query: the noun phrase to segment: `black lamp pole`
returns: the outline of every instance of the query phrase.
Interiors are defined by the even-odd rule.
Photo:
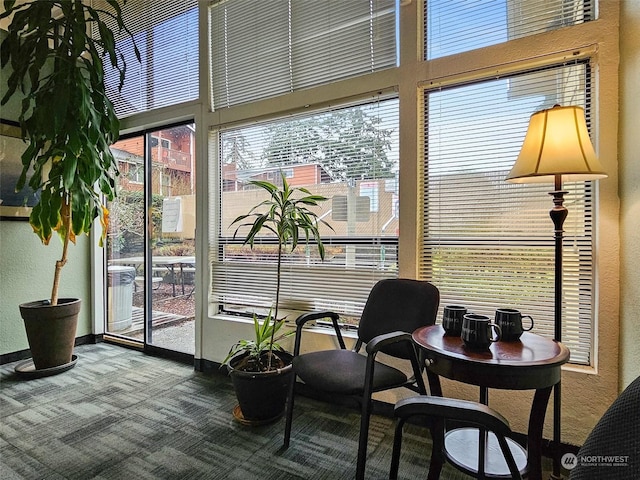
[[[550,211],[550,216],[554,224],[555,254],[555,279],[554,318],[554,339],[559,342],[562,340],[562,297],[563,243],[563,225],[569,211],[563,206],[564,196],[567,192],[562,190],[562,179],[560,174],[555,174],[554,191],[549,194],[553,196],[554,207]],[[561,479],[560,451],[561,441],[561,382],[559,381],[554,387],[553,432],[553,441],[554,447],[552,479]]]
[[[511,182],[522,183],[547,181],[553,176],[554,182],[554,191],[550,192],[553,197],[554,206],[549,213],[554,224],[555,254],[554,340],[558,342],[562,341],[563,275],[563,225],[568,213],[564,205],[564,197],[568,192],[562,190],[562,175],[569,175],[572,180],[596,180],[607,176],[597,157],[590,141],[583,107],[567,106],[554,105],[554,107],[534,113],[531,118],[521,151],[506,179]],[[552,480],[561,480],[561,382],[559,381],[554,387],[553,447],[554,451]]]

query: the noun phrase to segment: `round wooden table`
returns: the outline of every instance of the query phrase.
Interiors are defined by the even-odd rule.
[[[414,341],[423,349],[427,362],[427,375],[432,395],[442,395],[439,376],[480,387],[480,403],[488,404],[488,388],[515,390],[536,390],[530,412],[527,439],[526,463],[521,470],[528,472],[528,478],[533,480],[542,479],[542,438],[545,413],[553,386],[561,380],[561,366],[569,360],[570,351],[560,343],[526,331],[517,342],[493,342],[487,351],[478,351],[467,348],[459,337],[445,335],[444,329],[439,325],[418,328],[413,334]],[[470,474],[477,474],[478,458],[491,467],[491,459],[485,459],[485,449],[488,455],[492,449],[478,440],[478,449],[469,448],[469,429],[464,429],[447,440],[447,447],[461,445],[460,451],[446,453],[454,465]],[[494,476],[498,477],[504,472],[496,472]],[[468,458],[459,458],[460,454],[464,457],[466,452]],[[514,450],[519,447],[513,442]]]

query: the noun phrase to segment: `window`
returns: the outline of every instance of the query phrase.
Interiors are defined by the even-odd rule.
[[[198,98],[198,15],[197,0],[166,1],[162,0],[137,0],[128,2],[121,7],[125,23],[131,32],[141,56],[141,63],[136,59],[131,38],[125,31],[116,36],[116,41],[127,63],[126,81],[123,89],[118,91],[119,77],[117,71],[110,69],[108,62],[105,62],[107,92],[120,118],[137,113],[180,103]],[[118,26],[109,25],[116,33]]]
[[[171,196],[173,192],[172,191],[172,177],[170,174],[162,172],[160,176],[161,193],[165,196]]]
[[[304,88],[397,66],[396,37],[396,0],[345,1],[341,0],[305,1],[226,0],[213,3],[210,9],[210,63],[213,110],[291,92]]]
[[[433,281],[441,289],[441,304],[463,304],[476,313],[492,314],[499,307],[515,307],[533,316],[537,333],[553,338],[554,254],[553,226],[548,213],[553,205],[547,193],[554,187],[542,184],[515,185],[506,183],[505,179],[519,152],[532,113],[555,104],[583,106],[589,116],[591,86],[589,66],[585,63],[573,63],[508,77],[424,92],[424,122],[423,233],[420,275]],[[572,363],[589,363],[592,332],[593,298],[593,192],[590,182],[565,183],[569,213],[565,224],[563,286],[563,342],[570,348]]]
[[[171,141],[167,139],[161,138],[156,137],[152,136],[150,142],[152,148],[171,149]]]
[[[275,287],[273,241],[267,237],[251,251],[241,247],[241,237],[234,239],[230,222],[259,200],[247,183],[255,177],[277,181],[282,170],[290,182],[330,197],[321,214],[337,231],[322,230],[329,257],[323,263],[304,247],[287,259],[284,296],[290,310],[329,308],[357,317],[372,284],[379,278],[401,274],[433,281],[442,291],[442,304],[463,303],[476,312],[491,314],[500,306],[514,306],[535,317],[535,332],[553,337],[553,225],[547,215],[552,205],[546,185],[512,185],[504,180],[518,153],[531,114],[554,103],[582,105],[590,118],[596,99],[589,58],[602,39],[592,25],[581,25],[596,19],[595,0],[430,0],[411,2],[377,0],[353,2],[214,0],[209,2],[209,83],[212,114],[208,116],[211,142],[210,251],[212,282],[209,294],[213,312],[250,313],[270,305]],[[565,248],[563,339],[572,351],[572,362],[590,364],[597,298],[594,292],[594,254],[595,196],[591,183],[568,184]],[[363,131],[348,126],[362,110],[382,120],[376,131],[392,130],[386,145],[378,140],[386,156],[382,166],[376,165],[382,154],[369,155],[357,146]],[[403,175],[403,226],[419,218],[418,236],[408,227],[400,244],[408,250],[398,257],[399,157],[407,168]],[[353,101],[370,97],[371,92],[394,90],[406,98],[386,98],[364,105]],[[352,136],[350,142],[339,142],[338,126]],[[402,152],[398,144],[398,116],[403,120]],[[424,45],[416,46],[414,28],[420,28]],[[422,169],[418,179],[411,176],[417,159]],[[406,49],[399,64],[399,41]],[[415,159],[415,144],[424,143]],[[390,111],[396,124],[384,120]],[[424,24],[414,21],[424,13]],[[417,88],[419,101],[412,101]]]
[[[592,19],[593,9],[592,0],[503,0],[481,1],[425,0],[425,26],[426,32],[425,59],[433,59],[484,47],[538,33],[584,22]]]
[[[136,165],[132,165],[130,164],[128,168],[129,170],[129,178],[130,182],[137,183],[144,183],[144,168],[141,164],[140,166]]]
[[[313,193],[328,197],[318,215],[335,229],[320,228],[326,250],[325,262],[320,261],[313,246],[301,245],[284,259],[282,296],[284,308],[294,310],[329,309],[351,316],[359,316],[372,286],[378,279],[397,276],[398,122],[398,99],[387,99],[372,103],[352,106],[298,117],[290,117],[219,132],[221,168],[220,224],[212,262],[212,298],[222,311],[254,313],[257,307],[269,308],[275,292],[275,270],[277,250],[274,239],[266,236],[251,249],[242,245],[243,231],[234,239],[232,221],[258,203],[263,193],[249,185],[249,181],[258,179],[278,182],[281,171],[286,172],[290,184],[295,187],[305,186]]]

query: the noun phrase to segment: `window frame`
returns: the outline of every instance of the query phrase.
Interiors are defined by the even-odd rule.
[[[357,107],[374,105],[389,101],[397,101],[397,96],[392,94],[382,96],[378,95],[349,100],[337,105],[299,112],[285,116],[279,115],[247,124],[233,125],[233,130],[247,126],[276,123],[289,119],[302,119]],[[349,236],[339,235],[323,236],[322,239],[326,249],[330,249],[335,246],[351,247],[355,248],[369,246],[374,248],[387,246],[395,249],[397,259],[398,243],[398,233],[394,235],[383,235],[375,236],[359,235]],[[243,244],[243,238],[240,232],[236,238],[222,233],[222,229],[229,226],[219,221],[210,226],[210,242],[209,268],[217,262],[222,263],[223,250],[226,246]],[[331,306],[345,318],[344,329],[353,329],[355,320],[361,311],[369,291],[375,282],[373,280],[368,288],[359,290],[359,299],[340,309],[337,302],[329,301],[325,303],[321,302],[323,311]],[[210,132],[213,138],[210,142],[210,152],[216,154],[217,190],[211,192],[211,198],[217,198],[224,193],[226,183],[222,173],[223,157],[221,136],[229,129],[221,128]],[[211,299],[216,296],[212,291],[216,288],[214,276],[212,272],[209,310],[210,314],[249,316],[256,312],[265,316],[268,312],[268,302],[257,301],[252,310],[242,311],[225,309],[223,304]],[[288,303],[286,298],[281,297],[281,312],[291,318],[306,310],[300,310],[300,299]],[[338,268],[348,272],[346,265],[334,267],[323,262],[315,267],[320,276],[325,271]],[[275,239],[263,236],[256,238],[255,245],[276,245]],[[223,200],[218,200],[212,207],[216,209],[216,218],[222,219]],[[296,265],[290,267],[291,272],[286,272],[286,261],[283,267],[283,277],[295,275]],[[260,269],[275,267],[275,262],[265,262]],[[387,278],[390,276],[372,274],[367,277]],[[290,168],[286,164],[283,172]],[[332,182],[320,185],[334,185]],[[382,177],[376,181],[386,181]],[[311,191],[322,195],[323,192]],[[391,277],[397,276],[397,271]],[[216,235],[215,240],[211,236]]]
[[[427,85],[434,88],[459,83],[464,83],[516,71],[524,71],[543,65],[565,61],[569,58],[590,58],[596,70],[602,62],[602,48],[599,44],[609,40],[600,25],[612,25],[613,6],[604,7],[606,20],[601,20],[603,7],[595,5],[596,14],[592,21],[550,32],[539,33],[535,38],[521,38],[471,51],[458,53],[449,57],[426,61],[420,58],[424,49],[421,39],[424,21],[424,0],[401,5],[398,11],[399,27],[403,32],[398,38],[399,66],[353,79],[341,80],[330,86],[322,85],[300,92],[295,92],[272,99],[266,99],[210,113],[206,118],[211,131],[265,118],[301,112],[311,108],[320,108],[333,105],[337,102],[381,92],[397,92],[400,100],[400,151],[401,159],[400,180],[400,235],[398,241],[399,276],[417,278],[420,252],[419,241],[419,224],[420,212],[418,180],[421,121],[416,107],[420,89]],[[593,122],[594,142],[599,152],[601,105],[598,100],[602,94],[599,90],[593,92],[594,101]],[[598,270],[600,262],[596,253],[596,283],[594,293],[594,328],[598,329],[597,317],[601,314]],[[600,209],[599,185],[594,188],[596,212]],[[599,227],[596,222],[595,249],[600,250]],[[605,106],[607,118],[615,116],[615,110]],[[615,152],[615,138],[607,150]],[[209,308],[209,316],[215,316],[216,308]],[[212,214],[209,218],[214,224],[218,219]],[[615,75],[613,71],[605,65],[608,74]],[[608,52],[617,55],[613,45]],[[597,356],[593,354],[593,366],[597,361]],[[210,155],[210,160],[219,161]]]
[[[460,165],[456,171],[442,172],[430,183],[429,149],[427,140],[423,140],[423,163],[422,202],[424,206],[421,227],[422,256],[419,275],[423,278],[439,278],[436,284],[450,288],[441,292],[440,316],[444,304],[465,304],[474,312],[492,316],[497,308],[512,307],[533,315],[536,320],[533,332],[552,338],[554,326],[553,295],[554,290],[553,267],[554,252],[553,225],[547,212],[553,206],[546,194],[553,189],[553,184],[511,185],[504,180],[512,163],[498,168],[496,164],[519,151],[518,136],[524,137],[527,124],[518,119],[521,132],[513,131],[513,122],[502,122],[496,119],[492,129],[502,128],[506,134],[503,148],[511,149],[511,155],[496,149],[498,144],[490,145],[496,155],[486,167],[474,157],[454,160]],[[568,190],[569,221],[565,224],[564,244],[563,283],[564,294],[563,307],[564,342],[572,351],[571,361],[575,364],[589,365],[593,359],[595,303],[595,236],[593,232],[596,221],[594,182],[565,182],[562,190]],[[423,135],[428,136],[430,124],[448,115],[437,110],[432,121],[427,106],[429,95],[443,95],[455,98],[456,92],[462,90],[468,108],[461,102],[450,105],[451,109],[473,110],[485,115],[492,104],[496,106],[495,114],[499,117],[513,109],[527,109],[518,103],[519,94],[507,101],[495,99],[485,102],[476,94],[467,92],[508,81],[506,86],[488,88],[498,94],[500,88],[510,92],[515,88],[523,96],[566,95],[556,89],[559,78],[572,96],[584,96],[585,105],[578,99],[574,103],[585,108],[587,123],[591,123],[591,92],[596,89],[588,57],[503,75],[498,78],[489,77],[436,89],[424,88],[421,94],[425,128]],[[434,150],[434,169],[447,168],[465,145],[475,145],[473,135],[468,132],[456,144],[438,143]],[[469,202],[479,213],[472,223],[463,212],[456,221],[438,217],[437,210],[450,211],[468,185],[472,185]],[[495,275],[498,270],[510,276],[514,285],[523,282],[519,290],[507,289],[491,303],[489,299],[501,288]],[[439,252],[453,260],[454,266],[434,266],[428,253]],[[429,201],[441,191],[446,201],[438,200],[433,206],[435,222],[429,219]],[[493,140],[493,134],[486,134],[487,125],[466,126],[467,130],[475,129],[486,140]],[[482,264],[463,259],[480,255],[483,250],[491,259]],[[529,222],[528,227],[514,228],[506,224],[506,219]],[[483,269],[488,277],[482,280],[468,272]],[[452,148],[442,153],[446,163],[439,162],[438,149]],[[461,237],[458,225],[469,229],[469,233]],[[465,299],[464,290],[478,292]],[[436,141],[442,126],[435,125]],[[464,180],[451,177],[457,172],[464,176]],[[527,209],[518,206],[518,202],[526,202]],[[429,226],[433,226],[433,237],[429,237]],[[527,257],[531,263],[517,264]],[[482,198],[492,199],[489,207]],[[499,255],[504,256],[504,262],[496,261]],[[453,232],[445,233],[444,228],[452,228]],[[514,215],[510,213],[512,207],[518,209]],[[516,261],[513,251],[521,254]],[[537,297],[526,292],[537,291]],[[523,275],[530,268],[528,279]],[[451,184],[456,184],[458,188],[451,190]],[[542,84],[543,92],[535,87]],[[540,109],[536,107],[527,117]],[[494,190],[496,182],[500,192]],[[568,77],[573,79],[569,87]]]

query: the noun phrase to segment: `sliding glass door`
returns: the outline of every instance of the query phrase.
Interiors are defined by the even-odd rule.
[[[121,139],[111,147],[120,167],[120,175],[117,179],[118,197],[108,204],[110,219],[106,252],[107,272],[106,293],[106,319],[105,332],[109,337],[189,354],[194,354],[195,274],[195,135],[194,124],[185,124],[151,131]]]

